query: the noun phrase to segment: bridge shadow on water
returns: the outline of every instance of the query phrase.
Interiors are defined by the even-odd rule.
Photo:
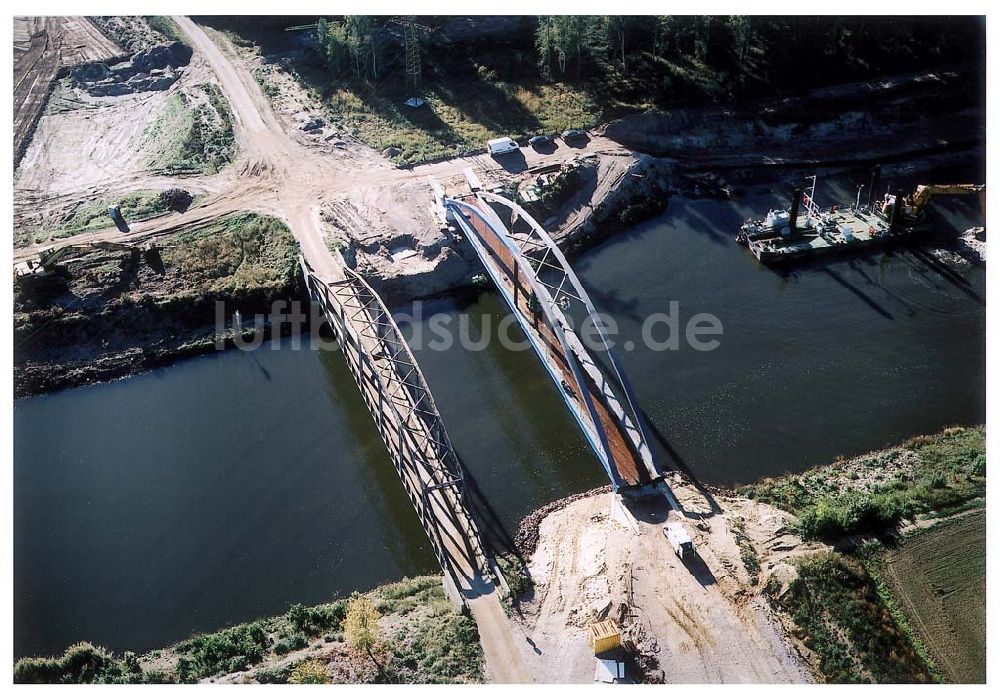
[[[463,481],[468,508],[478,524],[484,543],[493,554],[504,552],[516,557],[520,565],[527,566],[516,546],[513,538],[501,519],[489,502],[475,478],[467,469],[463,469]]]
[[[640,407],[639,410],[654,439],[667,457],[667,462],[677,471],[683,473],[686,477],[705,499],[710,508],[709,515],[721,515],[723,510],[709,490],[700,481],[683,458],[670,443],[651,419],[644,409]],[[683,511],[686,517],[701,517],[707,514],[695,512]]]

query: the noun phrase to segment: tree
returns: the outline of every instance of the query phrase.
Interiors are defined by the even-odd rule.
[[[748,60],[754,40],[754,29],[751,18],[747,16],[731,16],[728,21],[730,29],[734,37],[736,50],[736,60],[740,78],[742,80],[746,73]]]
[[[342,23],[321,19],[317,23],[317,38],[325,63],[332,73],[337,76],[342,75],[347,66],[350,55],[345,29]]]
[[[607,35],[606,44],[613,48],[614,58],[620,59],[623,74],[628,74],[627,62],[628,46],[632,45],[632,35],[638,33],[638,31],[647,20],[647,18],[621,15],[606,16],[604,21]],[[658,19],[654,18],[654,25],[658,23]]]
[[[377,28],[375,17],[366,15],[348,15],[345,22],[344,27],[346,43],[353,58],[357,77],[368,75],[375,81],[379,77],[375,33]]]
[[[349,601],[344,622],[344,630],[347,641],[353,649],[367,654],[374,664],[381,669],[379,662],[374,653],[378,646],[380,633],[378,623],[380,615],[376,606],[369,597],[361,595],[354,595]]]
[[[555,28],[554,16],[540,16],[536,32],[536,47],[539,57],[539,65],[543,78],[551,80],[554,76],[554,62],[556,53]]]

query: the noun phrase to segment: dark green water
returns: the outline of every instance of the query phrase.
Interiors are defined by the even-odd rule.
[[[15,656],[54,652],[81,638],[120,649],[146,649],[249,618],[282,612],[295,602],[311,603],[397,577],[434,571],[434,559],[340,355],[286,348],[223,353],[108,385],[71,390],[18,402],[14,410]],[[734,202],[673,200],[663,216],[587,253],[573,263],[598,306],[620,324],[619,340],[637,343],[621,357],[653,426],[669,446],[671,460],[682,461],[706,483],[742,482],[869,450],[950,424],[985,420],[985,270],[963,263],[938,261],[925,247],[806,266],[783,276],[760,266],[731,239],[741,220],[776,203],[771,195],[751,193]],[[535,355],[491,345],[479,352],[422,349],[416,352],[457,449],[502,524],[511,530],[521,516],[545,502],[606,481]],[[696,312],[714,313],[724,325],[721,346],[712,352],[647,350],[641,342],[640,326],[647,314],[666,310],[677,300],[683,324]],[[469,302],[435,302],[424,311],[471,314],[473,339],[482,313],[498,322],[505,309],[491,292]],[[974,219],[971,209],[958,202],[941,210],[945,223],[963,228]]]

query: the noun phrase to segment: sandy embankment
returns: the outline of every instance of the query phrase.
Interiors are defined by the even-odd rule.
[[[788,528],[789,515],[772,507],[743,499],[708,496],[679,476],[672,479],[684,513],[670,512],[665,503],[645,503],[624,509],[616,496],[603,489],[564,502],[541,519],[536,549],[530,554],[529,565],[535,588],[520,605],[520,629],[535,649],[533,674],[553,682],[592,682],[595,662],[587,643],[587,624],[607,616],[620,622],[625,640],[634,646],[647,679],[675,683],[808,682],[814,679],[800,649],[786,637],[761,591],[770,577],[786,583],[795,573],[788,560],[824,546],[804,543]],[[661,530],[668,519],[682,522],[694,540],[698,556],[686,565],[675,556]],[[734,530],[745,534],[762,570],[755,581],[747,570]],[[532,527],[539,519],[527,517],[520,539],[530,547]]]

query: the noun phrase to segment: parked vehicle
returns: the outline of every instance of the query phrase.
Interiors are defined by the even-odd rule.
[[[488,153],[492,156],[500,155],[517,151],[519,147],[516,141],[508,137],[502,137],[488,141],[487,145]]]
[[[109,216],[115,224],[119,231],[126,233],[130,231],[129,227],[121,213],[119,207],[113,206],[108,208],[108,214]]]
[[[664,527],[664,533],[676,555],[683,561],[689,559],[694,556],[695,552],[693,541],[681,523],[673,522]]]
[[[576,142],[588,140],[588,134],[584,131],[576,129],[571,129],[562,132],[561,136],[564,142],[570,143],[571,142]]]
[[[529,139],[528,145],[536,149],[549,145],[553,142],[553,137],[546,135],[536,135]]]

